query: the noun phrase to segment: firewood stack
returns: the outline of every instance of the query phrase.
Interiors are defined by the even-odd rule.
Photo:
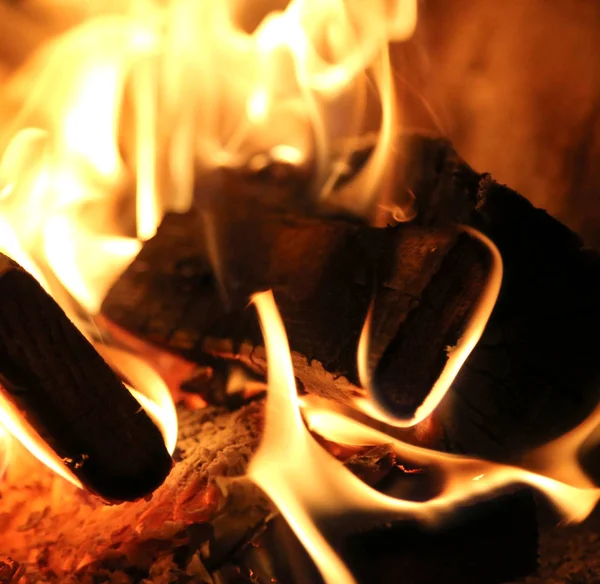
[[[250,576],[300,582],[309,569],[301,557],[289,576],[256,569],[272,551],[271,505],[243,480],[224,481],[222,477],[241,477],[260,437],[262,401],[247,404],[243,394],[230,395],[229,372],[238,367],[260,382],[267,368],[256,316],[247,303],[250,293],[272,287],[287,328],[300,390],[345,404],[361,394],[356,365],[356,349],[369,306],[373,302],[370,362],[378,400],[393,414],[408,419],[424,400],[465,329],[490,276],[490,250],[464,226],[479,230],[496,244],[504,261],[504,278],[498,301],[482,338],[432,418],[420,429],[402,432],[403,437],[436,448],[505,460],[568,429],[598,403],[600,304],[600,256],[586,249],[576,235],[513,191],[470,169],[446,141],[418,136],[403,137],[407,171],[397,192],[414,192],[418,215],[413,222],[376,229],[339,213],[324,213],[298,196],[305,184],[291,172],[286,178],[223,172],[219,195],[207,201],[199,188],[198,205],[186,215],[170,215],[108,294],[98,324],[116,337],[125,331],[198,367],[180,390],[200,393],[212,407],[198,412],[182,412],[176,468],[149,501],[137,501],[106,510],[65,484],[59,501],[49,501],[26,480],[44,512],[30,524],[24,513],[21,485],[13,483],[3,495],[13,514],[0,538],[0,550],[50,581],[71,581],[160,582],[171,576],[198,581],[253,581]],[[70,330],[56,306],[27,280],[10,306],[0,316],[24,342],[12,349],[8,335],[3,341],[3,382],[8,400],[23,411],[63,460],[61,434],[44,414],[62,390],[92,419],[92,437],[62,428],[80,453],[116,423],[109,411],[116,408],[124,419],[107,444],[106,454],[118,441],[130,457],[139,444],[160,454],[152,459],[159,469],[145,485],[154,489],[171,466],[163,446],[151,447],[157,429],[136,410],[130,411],[124,387]],[[535,568],[537,523],[530,493],[518,491],[499,500],[460,510],[454,523],[432,534],[406,522],[385,530],[371,528],[341,545],[363,582],[393,582],[398,566],[411,582],[439,582],[440,572],[428,558],[433,548],[448,582],[500,582],[529,573]],[[412,498],[427,497],[421,473],[404,473],[390,452],[345,452],[325,444],[356,473],[385,491]],[[105,483],[78,475],[90,490],[111,501],[137,499],[143,490],[111,492],[107,473]],[[33,354],[65,337],[60,349],[44,350],[43,363],[64,363],[55,375],[45,375],[41,365],[25,378]],[[44,325],[33,341],[14,315],[31,304]],[[93,366],[73,368],[62,347],[84,356]],[[97,398],[105,392],[113,405],[96,419]],[[378,550],[376,563],[361,561],[359,550]],[[4,273],[0,283],[9,292],[25,275],[7,279]],[[68,400],[60,400],[69,415],[79,416]],[[42,481],[47,488],[54,480],[45,475]]]

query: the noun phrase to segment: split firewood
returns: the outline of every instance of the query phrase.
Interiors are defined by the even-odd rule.
[[[504,262],[504,277],[498,301],[482,337],[436,413],[435,422],[442,427],[448,448],[503,459],[566,431],[597,403],[600,343],[600,260],[574,233],[513,191],[472,170],[445,141],[417,136],[404,137],[407,160],[407,174],[397,190],[414,192],[417,215],[412,222],[385,229],[372,228],[338,216],[321,216],[304,203],[295,186],[244,176],[223,176],[218,193],[186,215],[168,215],[157,233],[111,290],[103,305],[103,316],[131,333],[202,366],[208,356],[242,360],[260,370],[266,368],[254,309],[238,309],[251,292],[272,287],[288,332],[299,386],[341,402],[362,392],[357,386],[356,349],[370,301],[374,301],[370,362],[378,395],[391,413],[407,418],[427,395],[464,330],[489,274],[490,256],[485,246],[456,227],[461,224],[476,228],[496,243]]]
[[[0,254],[0,395],[4,416],[11,416],[32,429],[50,448],[74,476],[89,490],[108,502],[131,501],[149,494],[161,484],[170,471],[172,463],[159,430],[116,375],[55,302],[32,276],[7,257]]]

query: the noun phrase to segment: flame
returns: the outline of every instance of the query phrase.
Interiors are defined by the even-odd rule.
[[[370,331],[372,316],[373,302],[370,307],[360,336],[357,355],[357,367],[361,384],[367,391],[367,397],[358,397],[354,399],[354,406],[372,418],[396,427],[411,427],[425,420],[437,407],[447,393],[465,361],[479,341],[496,303],[502,283],[503,265],[500,253],[494,243],[482,233],[468,226],[463,226],[462,229],[482,242],[489,250],[491,261],[490,271],[483,291],[472,311],[469,322],[463,334],[449,354],[447,362],[436,382],[423,402],[416,410],[411,418],[403,419],[390,415],[377,398],[377,393],[372,384],[368,363]]]
[[[410,517],[429,523],[439,522],[462,502],[489,497],[501,488],[517,483],[528,484],[542,491],[570,521],[581,521],[592,511],[600,496],[600,491],[581,470],[576,460],[583,443],[600,439],[594,433],[600,425],[600,406],[579,426],[561,438],[530,454],[522,467],[505,465],[431,450],[410,445],[332,410],[314,406],[310,400],[303,401],[303,410],[297,395],[290,353],[284,328],[271,292],[264,292],[253,297],[259,314],[269,363],[265,429],[263,440],[249,467],[249,475],[272,499],[311,555],[326,582],[348,584],[356,582],[329,542],[326,534],[333,525],[350,527],[362,521],[381,522]],[[441,492],[431,499],[417,502],[390,497],[366,485],[319,445],[304,424],[302,413],[310,430],[335,443],[352,446],[382,444],[391,444],[401,460],[423,467],[436,468],[443,478]],[[563,460],[558,467],[554,464],[557,456]]]
[[[108,289],[157,228],[166,210],[185,211],[209,189],[194,188],[195,175],[207,176],[217,166],[251,166],[260,157],[313,166],[314,183],[310,194],[317,202],[373,219],[377,206],[402,220],[411,216],[410,201],[398,208],[386,198],[398,157],[392,141],[400,123],[387,43],[408,39],[416,26],[417,0],[373,0],[367,7],[361,0],[304,0],[251,2],[195,0],[121,0],[117,9],[95,3],[66,3],[84,22],[42,45],[30,61],[3,86],[3,100],[15,113],[0,134],[0,250],[15,259],[41,282],[112,365],[132,384],[132,393],[160,426],[169,452],[176,446],[177,416],[165,382],[147,362],[122,348],[101,342],[82,314],[97,314]],[[331,524],[408,517],[437,522],[463,500],[484,497],[511,483],[526,483],[543,491],[570,520],[580,520],[590,512],[600,495],[578,465],[577,456],[582,444],[596,438],[600,408],[583,424],[555,442],[531,453],[520,466],[504,465],[413,447],[344,415],[298,399],[285,331],[271,293],[255,295],[269,361],[265,432],[261,445],[249,467],[249,475],[274,501],[311,554],[327,582],[349,584],[355,581],[329,541]],[[317,443],[310,430],[343,445],[391,443],[403,460],[439,470],[444,480],[440,494],[424,502],[396,499],[380,493],[360,481]],[[411,420],[392,420],[374,399],[367,366],[369,321],[365,322],[359,355],[360,377],[370,396],[354,405],[376,418],[399,426],[416,424],[436,408],[483,331],[499,290],[503,264],[496,249],[483,235],[470,231],[488,245],[494,262],[490,279],[469,326],[432,391]],[[0,423],[54,470],[72,482],[79,483],[8,402],[0,402]],[[369,161],[345,187],[338,187],[356,143],[376,133]]]

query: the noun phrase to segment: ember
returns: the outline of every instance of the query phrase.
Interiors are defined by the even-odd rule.
[[[537,554],[536,491],[568,522],[583,521],[597,506],[600,490],[593,478],[599,443],[600,255],[584,247],[577,235],[515,192],[470,168],[445,140],[406,130],[390,58],[390,43],[407,43],[417,26],[417,0],[362,2],[355,0],[237,2],[122,0],[109,7],[68,3],[70,14],[44,37],[2,87],[0,138],[0,421],[1,425],[0,582],[322,582],[339,584],[397,581],[399,571],[412,582],[502,582],[534,571]],[[54,0],[41,0],[49,19],[62,20]],[[13,20],[19,9],[0,6]],[[361,549],[374,559],[366,570]]]

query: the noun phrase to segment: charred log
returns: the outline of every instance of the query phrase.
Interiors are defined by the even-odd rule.
[[[5,256],[0,256],[0,381],[2,398],[37,432],[69,469],[88,489],[107,501],[118,502],[137,499],[150,493],[162,483],[170,471],[172,463],[160,432],[115,374],[33,277]]]
[[[234,214],[225,217],[218,203],[185,216],[170,216],[109,294],[102,309],[106,317],[129,331],[200,364],[207,354],[239,358],[264,369],[257,323],[252,309],[226,312],[217,290],[225,290],[233,307],[251,291],[272,287],[287,326],[299,383],[304,389],[341,401],[357,392],[355,360],[356,345],[370,300],[376,292],[370,361],[375,367],[376,385],[390,410],[405,417],[419,405],[447,360],[447,349],[460,336],[485,279],[490,259],[485,252],[456,228],[457,223],[472,226],[492,239],[503,257],[504,277],[499,299],[482,338],[434,416],[444,433],[446,448],[502,459],[562,433],[582,418],[598,401],[600,306],[600,260],[574,233],[513,191],[472,170],[444,141],[410,136],[408,173],[399,190],[409,189],[415,194],[418,213],[413,223],[376,230],[338,217],[314,216],[311,210],[299,209],[293,191],[246,178],[239,187],[223,187]],[[213,231],[209,238],[221,252],[221,273],[212,274],[207,250],[196,236],[202,215],[208,214]],[[283,216],[278,200],[293,209]],[[266,204],[260,204],[259,195],[266,192]]]
[[[385,527],[349,536],[339,543],[338,549],[360,584],[383,584],[401,581],[407,584],[480,584],[502,584],[530,574],[535,571],[537,562],[537,526],[535,520],[535,507],[530,493],[521,491],[461,510],[448,524],[434,528],[424,528],[412,522],[392,523]],[[247,579],[240,582],[270,582],[272,578],[287,584],[322,583],[315,566],[288,525],[279,516],[269,524],[264,535],[253,546],[245,548],[236,560],[238,572],[249,574]],[[225,575],[233,573],[231,566],[220,571]]]

